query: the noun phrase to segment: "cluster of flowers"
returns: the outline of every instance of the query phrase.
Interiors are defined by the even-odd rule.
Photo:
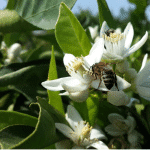
[[[133,68],[129,68],[129,63],[124,59],[132,53],[139,49],[146,41],[148,37],[148,33],[146,32],[142,39],[137,43],[131,47],[130,47],[133,37],[134,31],[131,23],[128,24],[123,33],[118,30],[114,30],[109,32],[109,28],[106,22],[104,21],[100,32],[100,36],[93,45],[88,55],[84,57],[83,56],[79,57],[75,57],[74,55],[70,54],[65,54],[63,61],[66,69],[71,77],[67,77],[61,78],[54,80],[42,82],[42,86],[49,90],[53,91],[57,91],[66,90],[66,92],[60,95],[67,95],[73,100],[79,102],[83,102],[88,98],[89,94],[89,88],[91,87],[100,90],[104,91],[108,91],[108,101],[117,105],[129,104],[130,100],[125,94],[122,90],[128,88],[132,85],[141,97],[150,100],[149,89],[148,84],[150,79],[148,77],[149,74],[148,69],[149,63],[146,64],[147,58],[147,53],[143,60],[142,66],[138,74]],[[116,81],[118,86],[118,90],[115,85],[109,90],[105,85],[105,84],[101,78],[96,78],[91,74],[93,74],[91,68],[96,64],[102,61],[108,61],[111,63],[116,63],[116,69],[122,73],[124,73],[132,80],[132,84],[128,82],[119,76],[116,76]],[[116,103],[119,99],[123,99],[120,104]],[[99,85],[100,81],[102,83]],[[117,96],[117,101],[116,99]]]
[[[67,71],[71,76],[49,81],[42,82],[42,86],[49,90],[54,91],[60,91],[64,90],[67,91],[59,95],[68,95],[72,100],[78,102],[82,102],[88,99],[90,87],[102,91],[107,91],[107,101],[114,105],[118,106],[125,105],[129,107],[131,106],[133,101],[138,101],[137,99],[128,97],[123,90],[129,88],[129,87],[141,96],[147,100],[150,100],[150,62],[147,63],[147,53],[144,57],[140,71],[137,73],[135,69],[129,67],[129,63],[125,58],[140,48],[146,41],[148,37],[147,31],[140,41],[131,47],[131,45],[134,33],[133,28],[131,23],[128,24],[122,34],[120,29],[113,30],[109,28],[106,22],[104,21],[101,28],[100,32],[100,36],[97,36],[98,27],[88,29],[91,31],[91,37],[95,39],[95,42],[92,47],[88,55],[84,57],[76,57],[71,54],[65,54],[63,61]],[[72,129],[64,124],[56,123],[56,128],[62,132],[66,136],[71,139],[74,143],[73,147],[82,148],[88,148],[91,146],[97,148],[108,148],[104,143],[99,141],[101,139],[106,139],[106,138],[99,128],[91,128],[88,123],[85,123],[75,109],[75,108],[69,105],[67,111],[66,118],[72,128]],[[138,148],[137,142],[143,136],[135,130],[134,130],[136,123],[133,117],[129,115],[126,120],[121,115],[112,113],[108,117],[109,121],[113,124],[107,126],[104,131],[113,136],[117,136],[127,134],[127,139],[130,144],[130,148]],[[105,67],[111,68],[111,64],[116,64],[116,69],[120,74],[125,74],[128,79],[128,81],[115,74],[114,75],[115,77],[113,85],[110,89],[107,88],[106,83],[103,78],[102,70],[99,74],[95,74],[93,67],[99,63],[104,61]],[[58,146],[60,143],[55,144]],[[95,136],[93,136],[93,131],[94,133]]]

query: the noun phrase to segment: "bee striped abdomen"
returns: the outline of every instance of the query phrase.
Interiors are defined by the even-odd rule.
[[[114,72],[111,70],[106,70],[102,72],[102,75],[103,81],[106,87],[110,90],[113,86],[116,80]]]

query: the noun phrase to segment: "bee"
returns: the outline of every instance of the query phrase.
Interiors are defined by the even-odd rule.
[[[118,90],[119,91],[117,83],[117,79],[116,74],[113,72],[114,71],[106,66],[109,65],[103,62],[99,62],[101,63],[97,63],[92,66],[92,76],[96,79],[98,79],[99,77],[100,81],[100,82],[98,87],[99,89],[102,79],[104,83],[107,88],[108,89],[110,90],[114,85],[115,83],[115,85]]]
[[[114,33],[116,31],[112,29],[109,29],[104,33],[108,36],[110,36],[110,33]]]

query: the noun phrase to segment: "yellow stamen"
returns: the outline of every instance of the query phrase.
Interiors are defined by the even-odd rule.
[[[84,138],[89,138],[91,130],[92,130],[92,125],[91,128],[88,122],[86,125],[86,126],[83,127],[82,131],[81,135],[82,134]]]
[[[75,60],[73,63],[72,67],[73,67],[76,72],[80,67],[80,65],[81,67],[83,63],[81,61]]]

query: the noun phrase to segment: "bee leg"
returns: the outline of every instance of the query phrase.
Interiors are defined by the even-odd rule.
[[[119,91],[118,87],[116,74],[115,75],[115,86],[117,87],[118,91]]]
[[[99,88],[102,80],[100,77],[100,81],[97,89]]]

